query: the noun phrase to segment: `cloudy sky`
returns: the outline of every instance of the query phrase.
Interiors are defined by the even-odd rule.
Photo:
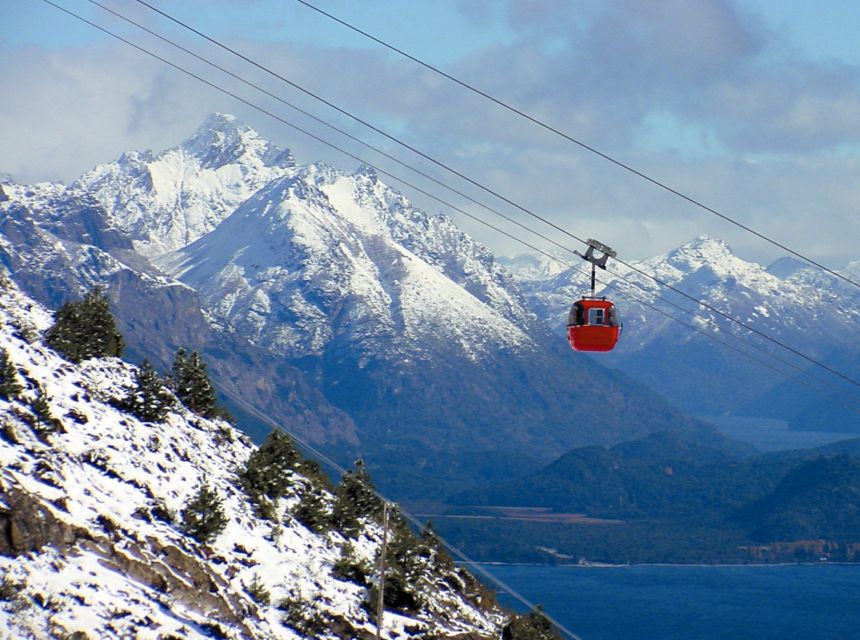
[[[860,14],[851,0],[442,0],[314,0],[321,7],[742,222],[832,267],[860,257]],[[630,259],[653,256],[705,232],[726,239],[740,256],[767,263],[782,252],[326,19],[292,0],[151,0],[160,8],[504,195],[582,237],[597,237]],[[0,0],[0,87],[0,172],[19,182],[71,179],[129,149],[165,149],[190,136],[208,113],[231,112],[277,144],[291,148],[300,162],[326,161],[347,170],[358,164],[275,120],[79,22],[41,0]],[[512,208],[155,14],[135,0],[100,0],[103,4],[416,166],[531,226],[537,223]],[[382,167],[424,186],[426,181],[123,22],[87,0],[52,0]],[[517,254],[523,247],[453,213],[462,226],[500,253]],[[481,208],[431,184],[427,189],[473,213],[505,226]],[[436,201],[397,186],[430,212],[449,211]],[[566,245],[571,242],[552,230],[544,231]]]

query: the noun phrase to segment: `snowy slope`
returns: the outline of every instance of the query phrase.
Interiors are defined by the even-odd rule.
[[[344,540],[339,533],[315,534],[287,514],[308,481],[295,473],[293,493],[278,504],[278,526],[256,517],[246,496],[236,486],[235,470],[254,450],[246,437],[224,422],[204,420],[182,409],[174,410],[163,424],[142,422],[106,403],[132,383],[133,367],[117,359],[94,359],[76,367],[41,345],[39,335],[51,322],[47,312],[4,280],[0,298],[0,346],[8,352],[26,388],[19,400],[0,400],[1,431],[0,518],[5,524],[0,559],[0,626],[16,637],[34,637],[139,638],[289,638],[306,637],[284,622],[287,617],[328,620],[316,637],[357,637],[370,637],[375,628],[362,604],[368,593],[363,586],[336,578],[331,572]],[[416,616],[387,613],[385,638],[421,630],[442,636],[498,637],[504,618],[498,610],[480,610],[451,587],[457,579],[448,577],[424,585],[427,604]],[[200,545],[182,532],[175,515],[204,481],[221,496],[230,522],[212,544]],[[51,412],[63,425],[57,433],[39,433],[30,425],[31,403],[39,387],[47,394]],[[354,543],[357,554],[370,561],[380,543],[380,527],[370,524]],[[247,591],[255,581],[271,591],[271,606],[255,601]]]

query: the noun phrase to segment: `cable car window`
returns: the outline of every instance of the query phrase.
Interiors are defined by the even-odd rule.
[[[583,325],[583,309],[582,305],[578,301],[572,305],[569,315],[568,320],[568,325]]]
[[[605,310],[602,308],[592,308],[588,310],[588,324],[595,325],[603,325],[605,321]]]

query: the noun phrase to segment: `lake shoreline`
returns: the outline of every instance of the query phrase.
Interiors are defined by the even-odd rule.
[[[571,563],[553,563],[489,561],[476,561],[472,562],[460,562],[456,563],[466,566],[472,565],[491,566],[553,567],[574,568],[618,568],[641,567],[698,567],[702,568],[715,567],[775,567],[798,566],[860,566],[860,562],[829,561],[825,562],[759,562],[737,563],[604,563],[597,562]]]

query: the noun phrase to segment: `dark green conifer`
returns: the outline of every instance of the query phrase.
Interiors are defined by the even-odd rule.
[[[114,403],[118,407],[134,415],[142,420],[152,422],[162,422],[174,404],[174,399],[148,360],[144,360],[140,368],[135,373],[135,385],[128,389],[125,397]]]
[[[7,400],[11,400],[19,396],[23,390],[23,388],[19,381],[16,369],[5,349],[0,349],[0,397]]]
[[[360,518],[367,518],[374,521],[379,521],[383,511],[383,503],[377,494],[370,476],[365,467],[363,461],[359,459],[355,463],[355,470],[344,473],[335,492],[335,504],[333,510],[333,518],[334,526],[346,536],[355,536],[359,534],[361,529]]]
[[[258,515],[269,518],[274,515],[274,502],[286,494],[292,482],[292,474],[301,459],[290,437],[280,430],[273,430],[261,446],[251,454],[243,469],[238,473],[241,485],[258,510]]]
[[[54,325],[48,330],[45,340],[48,345],[69,360],[76,363],[94,357],[118,357],[122,355],[124,341],[117,329],[114,318],[110,311],[107,297],[102,289],[96,288],[88,293],[82,301],[65,303],[56,313]]]
[[[322,489],[317,483],[313,482],[302,492],[299,501],[292,511],[293,515],[297,520],[316,533],[323,533],[327,531],[331,528],[332,522],[331,514],[327,504],[323,497]]]
[[[189,356],[184,348],[179,348],[174,360],[172,382],[177,396],[183,404],[190,410],[205,418],[223,417],[224,411],[219,408],[215,389],[209,377],[206,366],[203,362],[198,352],[194,351]]]
[[[558,640],[558,636],[553,632],[551,624],[545,615],[540,605],[537,605],[533,611],[526,615],[514,615],[512,619],[503,631],[502,640]]]
[[[221,498],[204,483],[197,492],[188,502],[182,512],[182,521],[185,532],[200,543],[208,543],[215,539],[225,528],[228,521]]]

